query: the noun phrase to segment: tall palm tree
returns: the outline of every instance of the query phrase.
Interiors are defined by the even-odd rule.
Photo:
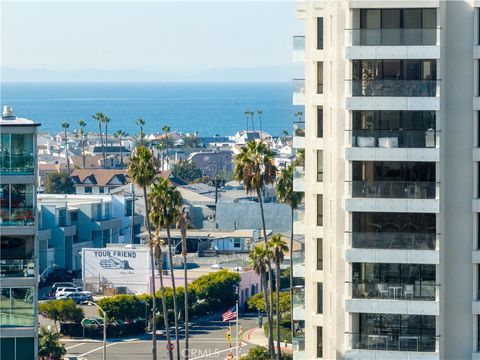
[[[108,149],[108,125],[111,120],[108,116],[104,115],[103,119],[102,123],[103,122],[105,129],[105,145],[103,148],[104,159],[105,165],[106,166],[107,153]]]
[[[103,138],[102,127],[103,122],[104,124],[104,119],[106,116],[106,115],[100,112],[97,112],[95,116],[94,114],[92,117],[98,123],[100,136],[102,152],[103,163],[104,161],[103,167],[105,167],[106,162],[104,148]]]
[[[143,191],[145,210],[145,218],[148,235],[148,240],[152,239],[151,227],[150,226],[149,206],[147,196],[147,186],[153,183],[156,175],[156,162],[150,150],[144,146],[138,146],[134,151],[128,164],[128,173],[134,183],[141,187]],[[152,251],[150,255],[151,267],[152,289],[152,314],[153,318],[152,325],[152,333],[153,359],[155,360],[157,355],[156,344],[156,325],[155,316],[156,312],[155,289],[155,276],[154,255]]]
[[[283,145],[285,145],[287,140],[288,132],[287,130],[282,130],[282,135],[281,139],[283,143]]]
[[[277,347],[277,359],[281,360],[281,350],[280,327],[281,318],[280,305],[280,282],[281,272],[280,265],[284,258],[284,254],[288,251],[288,247],[286,243],[280,234],[274,234],[270,239],[268,243],[268,247],[270,259],[275,263],[276,273],[276,307]]]
[[[188,305],[189,307],[188,296],[188,277],[187,248],[187,240],[186,242],[187,229],[191,222],[188,212],[186,212],[184,207],[181,213],[177,217],[176,221],[181,233],[182,249],[182,253],[184,269],[184,316],[185,336],[185,340],[184,359],[189,360],[189,326],[188,324],[189,320]]]
[[[265,143],[252,140],[242,147],[240,153],[234,158],[234,175],[235,179],[242,182],[247,193],[256,192],[260,207],[261,218],[263,233],[264,243],[267,244],[267,238],[264,209],[263,204],[263,193],[265,186],[274,182],[276,174],[276,167],[274,164],[274,156],[272,152]],[[270,286],[273,290],[271,263],[267,262]],[[272,320],[273,316],[270,316],[269,326],[271,330],[269,335],[272,336],[273,325]],[[270,292],[270,308],[273,309],[273,296]],[[271,340],[273,346],[273,336]]]
[[[163,317],[168,347],[169,360],[173,360],[173,352],[171,348],[171,341],[169,327],[168,311],[166,301],[165,287],[163,281],[163,262],[162,245],[164,245],[163,240],[159,238],[159,233],[163,225],[162,218],[162,204],[163,192],[161,188],[159,188],[158,183],[155,183],[150,186],[149,200],[150,208],[151,206],[150,218],[156,229],[156,236],[151,241],[150,246],[157,261],[157,267],[159,275]]]
[[[262,123],[262,119],[263,111],[261,110],[257,110],[257,113],[259,117],[260,131],[260,136],[261,140],[263,140],[263,136]]]
[[[271,360],[275,359],[274,347],[273,338],[273,327],[269,325],[272,324],[270,304],[268,300],[269,287],[267,285],[267,273],[270,262],[270,256],[269,251],[266,247],[266,243],[262,245],[254,246],[254,247],[249,254],[249,260],[252,267],[255,273],[260,276],[262,286],[263,290],[263,294],[269,327],[268,346]]]
[[[289,166],[281,170],[276,182],[276,192],[279,200],[289,205],[291,209],[291,216],[290,249],[290,275],[289,273],[290,281],[290,298],[291,312],[293,312],[293,245],[294,237],[293,226],[294,212],[298,207],[303,199],[304,193],[302,192],[293,192],[293,178],[294,166],[290,164]],[[293,323],[293,316],[291,316],[291,325],[292,339],[294,330]]]
[[[176,342],[177,358],[180,359],[179,335],[178,333],[179,329],[178,320],[178,311],[176,295],[175,275],[173,269],[173,259],[172,242],[170,228],[174,225],[177,218],[180,213],[180,211],[183,201],[180,193],[175,186],[169,186],[169,179],[159,178],[157,182],[154,184],[156,200],[159,204],[160,213],[159,217],[161,226],[166,229],[167,235],[169,255],[170,271],[172,286],[173,303],[175,319],[175,328]]]
[[[119,146],[122,147],[122,139],[123,139],[129,135],[122,130],[117,130],[117,131],[113,133],[113,137],[119,142]],[[120,154],[121,159],[121,163],[122,167],[124,165],[123,156],[123,152],[121,149]]]
[[[69,157],[68,144],[67,131],[69,127],[69,123],[67,122],[63,122],[62,125],[61,125],[64,130],[64,134],[65,150],[66,154],[67,168],[68,174],[70,174],[70,168]]]
[[[155,145],[155,148],[158,152],[157,159],[159,162],[160,166],[160,170],[163,171],[164,167],[164,152],[166,148],[166,143],[161,141]]]
[[[169,164],[169,157],[168,153],[169,147],[169,133],[171,129],[170,126],[166,125],[165,124],[162,128],[162,130],[165,134],[165,138],[164,139],[166,155],[167,170],[168,170]],[[163,171],[163,168],[162,169]]]
[[[82,163],[84,169],[86,167],[85,156],[85,142],[86,134],[84,130],[87,124],[84,120],[80,119],[77,123],[79,127],[79,133],[82,143]]]
[[[250,111],[246,110],[245,112],[244,110],[244,114],[246,121],[246,131],[248,134],[248,127],[249,119]]]
[[[145,124],[145,120],[141,118],[137,118],[136,123],[137,127],[138,125],[140,129],[140,137],[139,141],[140,145],[145,145],[145,135],[143,131],[143,128]]]

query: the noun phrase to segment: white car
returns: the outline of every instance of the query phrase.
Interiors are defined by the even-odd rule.
[[[55,294],[55,298],[58,299],[65,298],[66,295],[73,293],[78,293],[86,296],[90,298],[92,298],[92,293],[88,291],[84,291],[83,288],[79,287],[60,287],[62,288],[58,288]]]

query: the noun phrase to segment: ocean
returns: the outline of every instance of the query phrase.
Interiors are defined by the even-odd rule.
[[[12,105],[17,116],[29,118],[41,123],[40,131],[53,133],[61,131],[61,122],[69,121],[71,131],[77,128],[77,120],[84,119],[87,123],[87,131],[97,131],[97,123],[91,118],[95,113],[102,112],[110,116],[109,132],[121,129],[131,135],[139,132],[134,120],[140,117],[146,121],[145,133],[159,132],[164,125],[170,126],[172,131],[189,132],[199,131],[199,136],[229,135],[246,128],[245,111],[262,111],[262,129],[274,135],[280,135],[283,129],[291,133],[295,112],[302,109],[292,105],[292,85],[287,83],[240,84],[152,83],[5,83],[1,87],[1,105]],[[259,129],[260,123],[257,114],[254,118],[255,129]]]

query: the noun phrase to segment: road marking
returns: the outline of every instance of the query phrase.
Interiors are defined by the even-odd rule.
[[[213,356],[213,355],[217,355],[222,353],[231,351],[232,353],[235,352],[236,347],[233,347],[231,348],[215,352],[209,353],[207,355],[203,355],[198,357],[192,358],[190,358],[190,360],[194,360],[198,359],[209,358]],[[242,344],[238,347],[240,348],[248,345],[246,344]]]
[[[87,343],[81,342],[83,343],[79,343],[75,345],[70,346],[65,348],[67,350],[74,348],[78,346],[84,345]]]
[[[89,354],[103,349],[103,346],[102,346],[100,347],[99,347],[95,349],[89,351],[83,354],[76,356],[79,358],[83,357]],[[106,345],[107,348],[114,345],[118,344],[120,343],[111,343]]]

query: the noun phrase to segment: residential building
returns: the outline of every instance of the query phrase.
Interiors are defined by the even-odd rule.
[[[37,170],[36,138],[38,123],[14,115],[12,107],[5,105],[0,123],[0,201],[1,205],[0,214],[0,359],[5,360],[28,359],[37,359],[37,343],[38,333],[37,324],[38,268],[37,264],[38,250],[36,235],[36,218],[35,214]]]
[[[305,191],[305,256],[305,349],[296,353],[295,358],[358,359],[480,359],[479,244],[479,180],[480,40],[479,3],[463,1],[354,1],[297,1],[296,15],[305,21],[305,37],[294,39],[296,60],[305,60],[305,77],[295,80],[294,102],[304,106],[305,122],[304,138],[295,145],[305,147],[305,173],[301,184]]]
[[[110,244],[133,244],[141,242],[139,236],[143,222],[143,216],[136,211],[132,219],[132,197],[127,195],[123,196],[103,195],[68,195],[40,194],[38,198],[38,211],[39,265],[41,273],[54,265],[67,270],[81,270],[81,248],[90,247],[100,248]],[[132,221],[133,219],[133,234],[132,231]]]
[[[130,183],[130,179],[126,170],[118,169],[74,169],[71,175],[71,178],[75,186],[76,194],[110,194],[111,190],[118,188]]]

